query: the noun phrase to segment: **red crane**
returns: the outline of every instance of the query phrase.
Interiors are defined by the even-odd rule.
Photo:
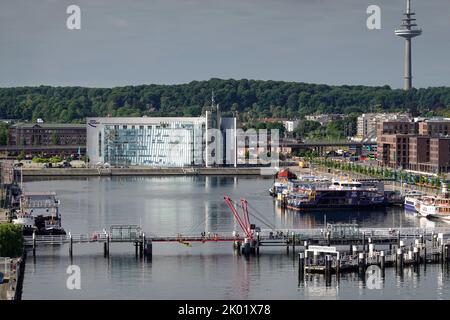
[[[231,211],[242,230],[246,236],[250,241],[253,237],[253,233],[251,229],[251,226],[249,218],[248,208],[248,204],[247,200],[243,199],[241,199],[241,205],[243,213],[241,218],[239,213],[236,209],[234,205],[234,202],[227,196],[225,196],[224,199]]]

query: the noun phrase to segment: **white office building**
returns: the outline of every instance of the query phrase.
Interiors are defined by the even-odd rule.
[[[235,150],[236,138],[236,118],[221,118],[219,112],[209,112],[203,117],[115,117],[87,118],[87,155],[91,164],[103,164],[107,163],[113,166],[147,166],[170,167],[205,166],[226,165],[236,166]]]

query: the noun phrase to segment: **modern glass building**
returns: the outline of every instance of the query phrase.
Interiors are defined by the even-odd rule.
[[[229,159],[229,149],[233,154],[235,139],[226,138],[225,129],[230,129],[234,134],[236,122],[233,118],[225,118],[215,117],[216,121],[213,128],[210,119],[212,113],[208,112],[205,117],[121,117],[87,118],[87,154],[91,164],[107,163],[113,166],[148,166],[171,167],[204,166],[214,165],[222,161],[211,160],[211,153],[215,157],[227,154]],[[218,129],[219,139],[209,137],[211,129]],[[221,144],[220,151],[214,142],[223,143],[227,140],[228,146]]]

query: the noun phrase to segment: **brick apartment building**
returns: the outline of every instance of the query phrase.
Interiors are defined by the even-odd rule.
[[[24,150],[34,150],[30,153],[36,154],[36,153],[49,155],[58,154],[74,154],[81,150],[84,155],[86,148],[86,124],[58,124],[36,123],[19,123],[10,126],[9,131],[8,146],[10,150],[19,150],[21,147]]]
[[[450,119],[432,119],[419,122],[397,121],[385,121],[377,125],[377,144],[378,160],[381,165],[393,168],[400,168],[418,171],[434,173],[450,172],[450,139],[449,135],[450,123]]]

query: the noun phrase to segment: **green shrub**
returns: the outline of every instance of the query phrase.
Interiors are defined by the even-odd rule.
[[[22,255],[24,244],[24,240],[21,226],[15,225],[11,223],[7,223],[5,224],[0,224],[0,256],[7,257],[17,257]]]

